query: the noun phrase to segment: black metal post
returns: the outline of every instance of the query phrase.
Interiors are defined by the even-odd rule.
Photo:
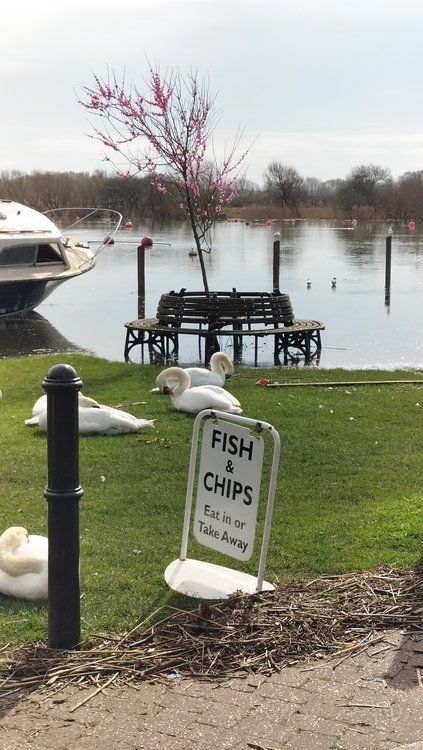
[[[280,282],[279,278],[280,272],[280,236],[279,232],[274,234],[273,251],[273,292],[279,291],[280,287]]]
[[[79,567],[79,501],[83,494],[79,481],[79,438],[78,393],[83,384],[75,370],[70,365],[60,364],[51,368],[43,382],[47,395],[47,426],[48,482],[44,495],[48,503],[48,535],[49,545],[48,568],[48,647],[54,649],[75,649],[80,643],[80,590]]]
[[[386,238],[386,251],[385,274],[385,291],[390,290],[391,282],[391,260],[392,240],[392,236],[388,235]]]

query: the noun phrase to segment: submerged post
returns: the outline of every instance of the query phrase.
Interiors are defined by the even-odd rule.
[[[391,261],[392,239],[392,229],[390,229],[388,234],[386,238],[386,249],[385,272],[385,292],[390,291],[391,281]]]
[[[153,242],[150,237],[143,237],[137,251],[137,265],[138,287],[138,318],[141,319],[145,317],[145,248],[152,246]]]
[[[279,275],[280,269],[280,233],[276,232],[274,235],[273,250],[273,291],[279,291],[280,287]]]
[[[137,264],[138,286],[138,318],[141,319],[145,317],[145,247],[141,243],[137,250]]]
[[[79,567],[79,501],[83,494],[79,481],[79,437],[78,392],[82,386],[82,381],[71,366],[59,363],[52,368],[42,383],[47,395],[47,426],[48,482],[44,495],[48,503],[48,647],[55,649],[75,649],[80,643],[80,590]]]

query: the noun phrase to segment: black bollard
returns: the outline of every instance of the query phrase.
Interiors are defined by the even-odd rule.
[[[47,396],[47,426],[48,482],[44,495],[48,503],[48,647],[54,649],[76,649],[80,643],[80,590],[79,567],[79,501],[83,494],[79,481],[79,437],[78,392],[83,384],[75,370],[70,365],[60,364],[52,367],[42,384]]]

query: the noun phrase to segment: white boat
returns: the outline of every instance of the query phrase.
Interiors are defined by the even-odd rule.
[[[70,227],[78,227],[78,234],[83,221],[97,219],[105,211],[109,220],[113,216],[114,225],[94,254],[88,244],[72,239],[64,234],[69,228],[61,230],[46,214],[12,200],[0,199],[0,316],[8,316],[29,311],[40,305],[53,290],[63,282],[76,277],[93,269],[96,262],[96,255],[107,245],[121,224],[122,216],[117,212],[106,209],[53,209],[51,213],[60,212],[69,220],[69,216],[77,210],[85,213],[82,220],[78,215]]]

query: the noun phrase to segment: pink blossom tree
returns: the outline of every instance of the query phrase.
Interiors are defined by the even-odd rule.
[[[101,128],[95,128],[92,137],[100,141],[114,155],[104,157],[114,164],[120,177],[127,179],[140,174],[147,175],[158,192],[171,194],[178,202],[181,210],[190,222],[199,259],[205,292],[209,292],[204,256],[211,248],[209,240],[210,230],[221,212],[234,198],[236,181],[248,150],[237,156],[240,139],[238,135],[228,153],[219,162],[214,154],[211,141],[218,119],[215,107],[215,97],[210,94],[208,82],[199,80],[195,72],[185,76],[175,70],[163,78],[158,70],[150,66],[146,92],[141,94],[134,85],[127,85],[125,81],[119,83],[113,73],[106,82],[94,74],[94,88],[82,87],[86,98],[79,102],[88,110],[103,120]]]

